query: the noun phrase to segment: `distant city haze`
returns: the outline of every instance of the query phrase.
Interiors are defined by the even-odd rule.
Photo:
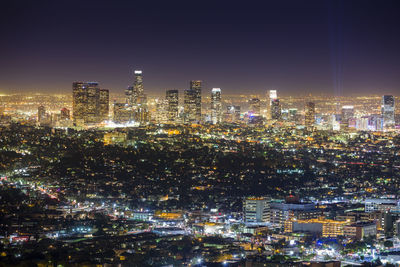
[[[358,94],[398,94],[400,86],[400,67],[399,1],[275,1],[261,4],[199,1],[174,2],[168,1],[71,1],[10,1],[2,5],[0,20],[0,93],[42,92],[47,93],[70,93],[74,81],[95,81],[112,93],[123,93],[128,86],[132,86],[135,68],[143,70],[144,88],[148,94],[164,94],[167,89],[189,89],[189,80],[203,80],[203,92],[210,92],[212,88],[221,88],[225,94],[265,94],[268,89],[278,89],[281,95],[304,94],[324,94],[336,96]]]

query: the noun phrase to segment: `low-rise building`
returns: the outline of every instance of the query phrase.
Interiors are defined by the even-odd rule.
[[[306,220],[320,217],[322,214],[321,210],[316,209],[314,203],[282,203],[274,202],[276,203],[271,203],[270,208],[270,222],[276,225],[284,226],[285,221],[291,219]]]
[[[318,236],[327,237],[336,237],[344,235],[344,226],[348,225],[351,222],[345,221],[339,221],[327,219],[321,217],[319,218],[304,220],[291,219],[285,222],[285,231],[290,233],[295,232],[306,232],[311,233]]]
[[[370,198],[365,200],[365,212],[369,212],[380,211],[384,212],[393,211],[400,211],[400,203],[398,199],[390,198]]]
[[[369,236],[376,236],[377,232],[377,226],[375,222],[358,222],[360,223],[356,223],[349,225],[344,226],[344,236],[357,240],[361,240]]]

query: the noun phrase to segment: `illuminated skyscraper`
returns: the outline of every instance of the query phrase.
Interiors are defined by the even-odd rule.
[[[260,116],[261,110],[261,108],[260,99],[256,98],[253,98],[249,100],[249,112],[251,115],[252,116]]]
[[[184,91],[184,122],[187,123],[194,123],[196,120],[196,94],[195,90],[189,89],[188,89]]]
[[[382,98],[382,103],[381,112],[382,114],[384,127],[390,127],[394,126],[395,122],[395,100],[393,95],[384,95]]]
[[[99,100],[99,113],[100,119],[101,121],[106,120],[108,120],[109,114],[109,90],[105,89],[101,89],[100,91]]]
[[[37,120],[39,123],[43,122],[47,119],[45,107],[41,105],[41,106],[38,107]]]
[[[219,88],[213,88],[211,92],[211,120],[213,124],[216,124],[221,123],[222,119],[222,112],[221,93],[221,89]]]
[[[125,91],[125,103],[131,106],[133,105],[132,101],[133,89],[134,87],[133,86],[129,86]]]
[[[348,105],[344,106],[342,106],[342,110],[341,117],[342,121],[346,121],[354,117],[354,106]]]
[[[145,94],[144,95],[143,78],[142,71],[140,70],[135,70],[134,73],[135,78],[133,87],[132,98],[132,102],[134,106],[135,116],[134,114],[135,120],[135,121],[142,123],[148,122],[150,120],[150,116],[149,111],[147,105],[147,98]]]
[[[279,99],[273,99],[271,105],[271,119],[274,120],[280,120],[281,118],[281,107]]]
[[[94,82],[73,82],[73,120],[75,124],[81,126],[87,124],[98,123],[108,118],[108,103],[109,99],[108,90],[102,90],[98,87],[98,83]]]
[[[166,97],[168,108],[168,121],[173,122],[177,121],[178,115],[179,95],[179,94],[178,90],[167,90],[166,93]]]
[[[142,103],[143,100],[145,100],[143,82],[143,78],[142,71],[140,70],[135,70],[134,73],[134,82],[133,86],[129,86],[126,90],[125,92],[126,98],[126,103],[129,105],[134,105]]]
[[[277,90],[269,90],[268,96],[269,94],[269,100],[270,104],[271,104],[273,100],[277,99]]]
[[[344,129],[348,128],[349,124],[349,120],[353,119],[354,117],[354,106],[348,105],[344,105],[346,106],[342,106],[341,117],[341,127]]]
[[[306,103],[305,118],[305,126],[310,127],[314,125],[315,121],[315,103],[311,102],[307,102],[309,103]]]
[[[86,108],[84,117],[85,123],[91,124],[94,123],[98,123],[100,120],[100,89],[97,83],[88,83],[88,85],[86,89]]]
[[[198,122],[200,122],[202,118],[201,108],[202,100],[202,94],[201,96],[202,88],[202,81],[198,80],[194,80],[190,81],[190,89],[195,91],[195,107],[196,111],[195,120]]]
[[[88,83],[80,82],[74,82],[73,85],[73,119],[74,123],[78,125],[82,125],[86,122],[84,120],[85,118],[86,111],[87,95],[87,91]]]
[[[144,92],[143,79],[142,70],[134,70],[134,82],[133,86],[128,87],[125,91],[126,100],[125,102],[126,106],[118,103],[114,104],[114,117],[121,117],[126,118],[122,120],[125,120],[129,117],[129,120],[133,120],[137,122],[144,123],[150,121],[150,115],[148,109],[147,102],[147,98]],[[129,116],[126,115],[129,111],[133,113]],[[120,116],[117,114],[123,114]]]
[[[85,124],[95,123],[99,122],[99,106],[100,90],[97,83],[93,82],[73,82],[73,119],[75,124],[81,126]]]
[[[277,90],[268,90],[267,93],[267,99],[266,103],[267,107],[267,118],[270,119],[271,119],[271,111],[272,101],[276,99],[277,99]]]
[[[140,70],[135,70],[134,73],[134,82],[132,96],[132,103],[135,104],[142,104],[145,99],[144,93],[143,80],[142,71]]]
[[[168,103],[169,104],[167,99],[156,99],[156,110],[155,119],[157,123],[165,123],[169,121],[168,118],[169,113],[168,111],[169,107]]]

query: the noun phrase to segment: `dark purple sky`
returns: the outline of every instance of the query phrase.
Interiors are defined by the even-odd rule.
[[[187,89],[190,79],[201,79],[205,81],[205,90],[214,87],[221,87],[224,93],[262,93],[269,89],[278,89],[281,94],[309,93],[348,94],[392,93],[398,95],[400,90],[400,0],[382,0],[288,1],[282,0],[253,2],[249,1],[148,1],[106,1],[74,0],[32,1],[9,0],[0,2],[0,92],[70,92],[73,80],[99,81],[103,88],[108,88],[115,92],[122,92],[132,81],[132,69],[144,69],[145,90],[149,93],[158,93],[170,88]]]

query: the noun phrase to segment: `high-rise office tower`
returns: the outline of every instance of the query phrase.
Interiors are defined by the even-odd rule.
[[[45,107],[41,105],[41,106],[38,107],[37,120],[39,123],[43,122],[47,119]]]
[[[108,90],[102,90],[98,87],[98,83],[94,82],[73,82],[73,120],[76,125],[80,125],[98,123],[105,119],[104,112],[106,111],[108,117]],[[101,112],[101,106],[104,109]]]
[[[202,117],[201,109],[202,99],[202,81],[198,80],[194,80],[190,81],[190,89],[193,90],[194,90],[195,98],[195,103],[196,113],[195,118],[197,122],[200,122]]]
[[[86,90],[87,95],[86,100],[87,100],[86,104],[85,121],[87,123],[98,123],[100,120],[100,88],[99,88],[97,83],[90,84],[89,85]]]
[[[342,121],[347,121],[352,118],[354,118],[354,106],[348,105],[344,105],[346,106],[342,106],[341,117]]]
[[[74,123],[81,125],[83,125],[86,112],[87,92],[87,88],[88,84],[83,82],[74,82],[73,85],[73,119]]]
[[[143,74],[141,70],[134,70],[134,81],[133,86],[129,86],[125,91],[125,96],[126,98],[125,105],[118,103],[114,103],[114,120],[116,122],[129,120],[129,121],[133,120],[142,123],[148,122],[150,119],[150,115],[147,104],[147,98],[144,93],[143,78]],[[127,113],[129,112],[133,113],[128,116]],[[122,119],[118,119],[119,118],[124,118]]]
[[[146,99],[144,92],[143,79],[143,74],[141,70],[135,70],[134,73],[134,82],[133,86],[129,86],[125,91],[126,102],[127,104],[132,106],[133,105],[145,103]]]
[[[221,123],[222,119],[222,112],[221,93],[221,89],[219,88],[213,88],[211,92],[211,120],[213,124],[216,124]]]
[[[314,125],[315,121],[315,103],[311,102],[307,102],[309,103],[306,103],[305,118],[305,126],[310,127]]]
[[[133,88],[133,86],[129,86],[125,91],[125,103],[131,106],[133,105],[133,97],[132,99],[133,91],[134,86]]]
[[[168,103],[169,104],[167,99],[156,99],[156,110],[155,119],[157,123],[166,123],[169,121],[168,118],[169,113],[168,111],[169,107]]]
[[[343,128],[347,128],[349,125],[349,120],[353,119],[354,117],[354,106],[348,105],[344,105],[346,106],[342,106],[341,115],[341,125]]]
[[[271,111],[272,101],[276,99],[277,99],[277,90],[268,90],[267,93],[267,99],[266,103],[267,107],[267,118],[270,119],[271,119]]]
[[[252,116],[260,116],[261,112],[261,104],[260,99],[256,98],[253,98],[249,100],[249,114],[250,112]]]
[[[268,92],[270,103],[273,102],[271,101],[277,99],[277,90],[269,90]]]
[[[75,124],[79,125],[83,125],[89,123],[97,122],[97,116],[96,115],[98,111],[99,90],[98,83],[92,82],[73,82],[73,119]]]
[[[168,108],[167,107],[168,113],[168,121],[173,122],[177,121],[178,115],[179,95],[179,94],[178,90],[167,90],[166,93],[166,97]]]
[[[142,71],[140,70],[135,70],[134,73],[134,82],[132,96],[132,103],[135,104],[140,104],[144,102],[142,101],[145,101],[144,93],[143,80]]]
[[[100,119],[101,121],[106,120],[108,120],[109,114],[109,90],[105,89],[100,89],[99,100],[99,113]]]
[[[188,89],[184,91],[184,122],[187,123],[194,123],[196,120],[196,110],[197,112],[196,105],[196,93],[195,91],[191,89]]]
[[[274,120],[280,120],[281,118],[281,107],[279,99],[273,99],[271,103],[271,119]]]
[[[395,100],[393,95],[384,95],[382,98],[382,103],[381,112],[382,114],[384,127],[390,127],[394,126],[395,122]]]

